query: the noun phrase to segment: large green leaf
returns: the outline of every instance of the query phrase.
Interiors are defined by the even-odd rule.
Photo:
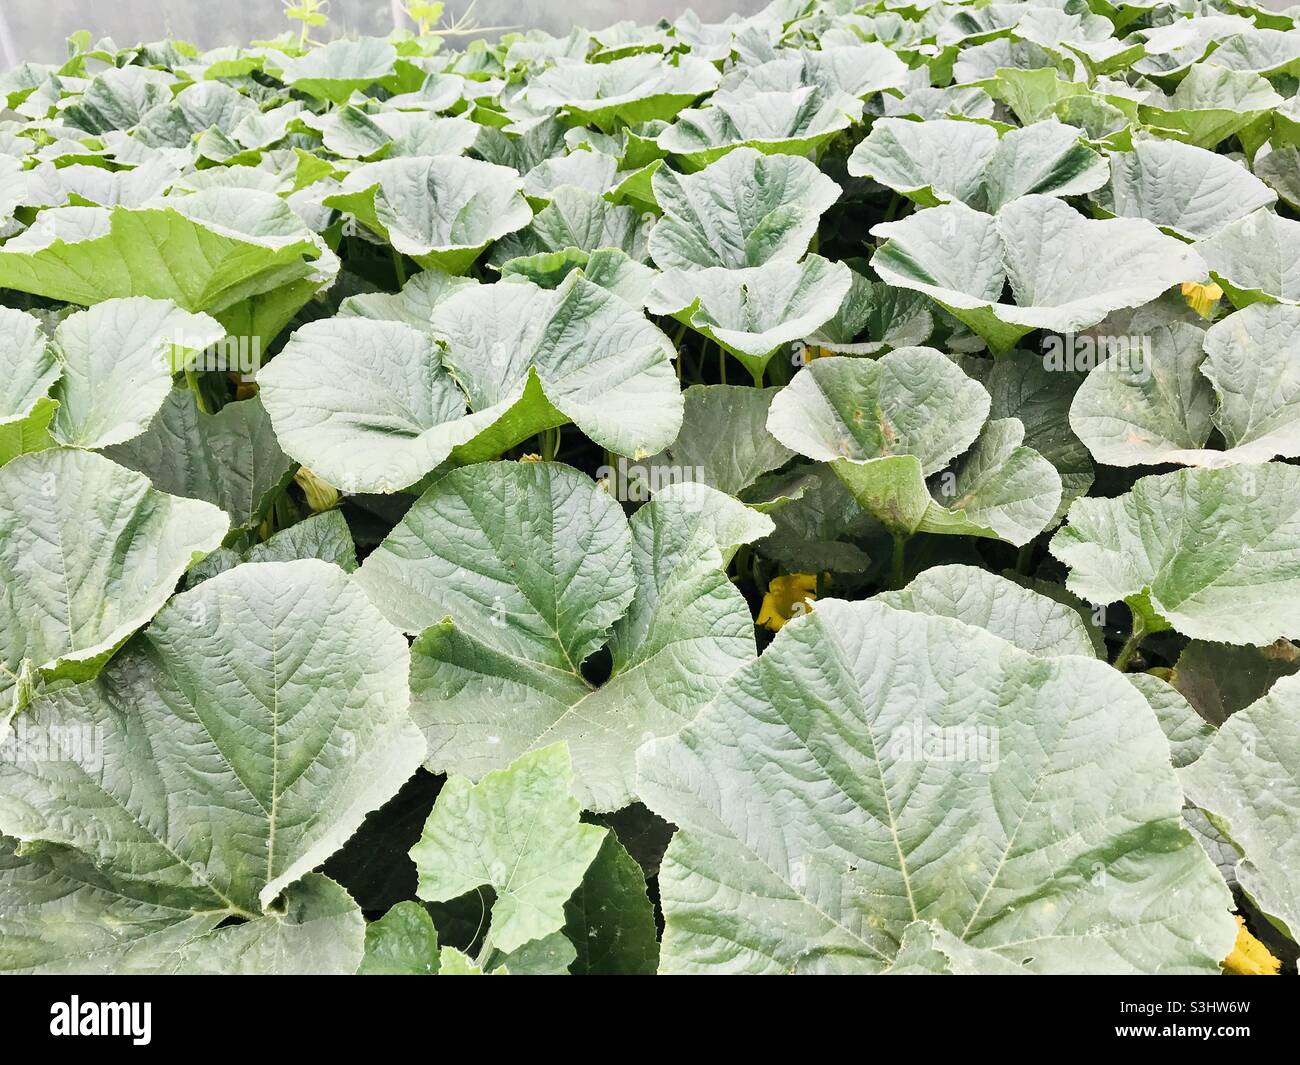
[[[56,759],[19,759],[1,764],[0,828],[7,836],[77,849],[123,898],[148,900],[184,918],[190,913],[247,918],[251,925],[224,930],[224,939],[257,936],[258,915],[276,912],[275,900],[344,843],[368,813],[392,796],[423,759],[423,741],[406,713],[408,652],[402,636],[379,616],[343,571],[318,561],[243,565],[175,598],[96,680],[42,695],[13,724],[14,731],[60,729],[95,737]]]
[[[665,214],[650,233],[649,252],[660,269],[739,268],[758,266],[774,258],[798,260],[805,253],[822,214],[839,199],[840,188],[807,160],[786,156],[766,156],[746,147],[731,153],[695,174],[683,175],[662,167],[651,180],[655,199]]]
[[[1044,357],[1023,351],[1014,351],[996,360],[982,382],[991,395],[991,418],[1016,418],[1025,428],[1024,444],[1038,452],[1055,467],[1061,480],[1062,494],[1056,517],[1061,518],[1074,499],[1087,493],[1094,481],[1094,468],[1087,448],[1074,432],[1069,421],[1071,405],[1084,376],[1061,367],[1052,367]]]
[[[52,163],[41,164],[28,173],[25,203],[31,206],[62,206],[71,203],[107,207],[117,206],[140,208],[172,187],[179,178],[179,170],[166,159],[156,159],[129,170],[110,170],[100,166],[76,164],[58,168]]]
[[[932,301],[922,294],[871,280],[852,269],[851,286],[835,315],[806,338],[809,346],[821,350],[816,354],[876,354],[890,348],[921,345],[931,337],[935,324]]]
[[[69,446],[95,449],[122,443],[142,434],[163,405],[171,389],[173,372],[187,365],[196,354],[226,336],[223,326],[207,315],[184,312],[170,301],[139,297],[107,300],[65,318],[55,331],[54,344],[62,372],[51,393],[59,405],[49,429],[55,440]]]
[[[248,303],[259,298],[277,301],[275,320],[258,333],[267,342],[315,290],[332,279],[338,263],[282,199],[270,193],[231,189],[216,189],[164,200],[142,209],[82,207],[54,208],[41,213],[31,228],[0,246],[0,286],[89,306],[107,299],[140,296],[171,300],[184,310],[211,313],[229,327],[249,316]]]
[[[782,346],[799,341],[815,332],[835,315],[852,284],[851,271],[843,264],[811,255],[798,262],[775,258],[760,266],[738,269],[716,268],[668,271],[657,278],[645,302],[651,313],[671,315],[733,354],[759,381],[768,362]]]
[[[1098,203],[1109,215],[1145,219],[1178,236],[1193,240],[1212,236],[1232,222],[1276,201],[1276,194],[1242,164],[1221,155],[1175,141],[1151,138],[1136,141],[1131,152],[1121,152],[1110,155],[1110,183],[1095,196]]]
[[[645,496],[656,486],[687,480],[705,484],[734,497],[754,483],[762,475],[785,464],[795,453],[776,440],[766,429],[769,407],[778,390],[729,385],[694,385],[684,391],[685,408],[681,432],[671,445],[645,462],[645,469],[630,472],[644,481]]]
[[[1009,131],[1000,139],[991,127],[975,123],[945,120],[918,123],[885,117],[873,123],[871,134],[856,147],[848,163],[851,175],[869,176],[926,207],[956,199],[978,209],[994,212],[1013,200],[1031,193],[1063,197],[1088,193],[1100,187],[1106,180],[1105,162],[1098,153],[1080,143],[1078,130],[1052,119]]]
[[[552,291],[527,282],[512,281],[462,290],[436,306],[432,329],[445,348],[444,363],[466,393],[476,424],[484,426],[482,436],[456,454],[466,463],[492,457],[543,429],[571,421],[594,442],[615,453],[635,457],[656,453],[678,435],[683,405],[671,362],[676,352],[668,338],[625,300],[575,272]]]
[[[814,460],[828,462],[859,504],[895,534],[904,538],[918,531],[999,537],[1024,544],[1051,522],[1060,502],[1061,479],[1048,461],[1023,444],[1024,426],[1014,417],[985,422],[991,403],[988,393],[948,358],[931,348],[902,348],[873,361],[835,357],[815,360],[774,400],[768,422],[768,431],[786,446]],[[927,486],[926,481],[969,447],[970,451],[956,467]]]
[[[1115,498],[1080,498],[1069,508],[1068,523],[1051,541],[1052,553],[1071,568],[1067,587],[1092,603],[1104,604],[1125,600],[1141,613],[1190,637],[1234,644],[1265,644],[1300,632],[1300,469],[1277,463],[1221,469],[1190,469],[1139,479],[1128,493]]]
[[[368,292],[346,297],[339,306],[339,318],[357,317],[399,322],[423,331],[430,331],[433,310],[443,300],[460,289],[479,283],[473,278],[450,275],[437,270],[427,270],[413,275],[402,287],[398,293]]]
[[[617,125],[671,118],[696,99],[718,87],[720,76],[712,65],[694,57],[679,57],[675,63],[656,55],[644,54],[595,64],[560,64],[544,72],[530,83],[525,95],[532,106],[555,111],[583,124],[593,124],[603,129],[612,129]]]
[[[160,974],[291,974],[346,975],[355,972],[361,958],[364,918],[342,887],[314,872],[288,888],[276,908],[260,918],[220,927],[222,912],[193,912],[155,899],[148,890],[135,891],[101,872],[71,848],[28,844],[18,856],[11,841],[0,841],[0,972],[16,974]]]
[[[1139,314],[1133,320],[1134,332],[1103,355],[1079,387],[1070,408],[1070,424],[1097,461],[1113,466],[1153,465],[1174,462],[1196,465],[1213,464],[1219,453],[1204,449],[1212,427],[1214,396],[1208,381],[1202,375],[1204,330],[1184,321],[1154,321]]]
[[[572,793],[573,775],[566,746],[556,743],[520,757],[507,768],[488,773],[476,784],[460,776],[452,776],[439,795],[421,837],[410,853],[420,875],[418,893],[423,900],[448,901],[479,887],[490,886],[497,893],[483,956],[494,950],[509,953],[561,930],[566,920],[565,905],[600,850],[608,830],[579,822],[580,807]]]
[[[260,396],[284,451],[345,492],[395,492],[414,483],[448,457],[453,447],[474,436],[474,424],[465,418],[465,398],[444,369],[430,335],[400,322],[354,317],[341,317],[310,323],[295,332],[281,352],[259,372]]]
[[[311,516],[279,531],[263,541],[248,543],[254,534],[246,532],[236,539],[234,547],[224,547],[209,555],[186,574],[185,583],[187,589],[244,562],[285,562],[303,559],[319,559],[336,565],[350,573],[357,569],[356,547],[346,521],[338,509],[331,509]]]
[[[1086,329],[1117,309],[1145,305],[1176,283],[1205,277],[1205,264],[1182,242],[1162,234],[1149,222],[1133,219],[1089,220],[1055,197],[1027,194],[990,217],[957,202],[925,210],[898,222],[878,224],[870,232],[888,239],[872,257],[872,267],[888,283],[922,292],[936,299],[998,349],[1009,348],[1024,334],[1039,328],[1065,333]],[[1002,303],[1003,288],[1009,284],[1016,303]]]
[[[957,621],[893,609],[881,604],[822,601],[811,614],[784,627],[763,657],[737,674],[713,703],[677,736],[644,747],[638,761],[639,788],[651,808],[679,826],[658,877],[666,920],[660,969],[672,972],[879,972],[893,964],[908,924],[925,918],[964,942],[1036,972],[1216,972],[1234,937],[1230,895],[1204,853],[1180,824],[1182,800],[1164,736],[1142,697],[1106,664],[1075,656],[1042,659]]]
[[[1237,881],[1252,901],[1293,939],[1300,935],[1300,720],[1297,710],[1300,680],[1289,676],[1278,681],[1266,696],[1231,717],[1219,730],[1203,755],[1180,775],[1189,800],[1208,812],[1244,855],[1236,868]]]
[[[528,224],[533,214],[521,194],[522,180],[515,171],[491,163],[450,156],[404,157],[367,164],[347,174],[338,193],[325,197],[324,204],[348,212],[369,229],[383,237],[400,254],[409,255],[424,268],[434,268],[463,275],[491,242]]]
[[[348,106],[321,116],[307,116],[305,120],[321,133],[325,146],[334,154],[345,158],[372,159],[383,157],[461,155],[474,146],[482,127],[462,117],[432,117],[422,112],[386,111],[369,114],[357,107]]]
[[[135,66],[107,69],[94,77],[75,100],[71,100],[63,110],[63,118],[72,128],[92,134],[128,129],[137,124],[150,109],[169,100],[175,78],[165,71]]]
[[[1214,387],[1220,401],[1213,423],[1222,435],[1229,454],[1239,461],[1263,461],[1275,456],[1290,457],[1300,456],[1300,306],[1257,304],[1241,310],[1211,327],[1205,335],[1206,358],[1200,369]]]
[[[1300,307],[1260,303],[1228,316],[1206,332],[1186,323],[1143,324],[1143,348],[1116,350],[1094,369],[1076,394],[1070,421],[1098,461],[1117,466],[1150,465],[1162,463],[1209,466],[1264,462],[1276,456],[1293,457],[1300,454],[1300,382],[1295,364],[1300,347]],[[1218,429],[1227,448],[1223,451],[1206,448],[1212,429]]]
[[[1212,236],[1198,243],[1196,248],[1234,303],[1240,307],[1261,300],[1300,304],[1300,223],[1261,208],[1225,226]]]
[[[573,249],[588,253],[603,249],[617,249],[638,260],[646,258],[648,222],[629,206],[613,204],[597,193],[573,187],[562,187],[553,193],[548,204],[536,214],[526,228],[499,241],[491,252],[490,264],[499,268],[518,258]]]
[[[53,448],[15,458],[0,470],[0,565],[5,593],[0,599],[0,682],[12,680],[25,660],[53,675],[62,667],[88,669],[155,614],[170,595],[183,571],[220,544],[229,524],[224,514],[209,504],[176,498],[154,490],[145,478],[91,453]]]
[[[203,500],[221,507],[229,516],[234,529],[250,526],[263,518],[272,501],[273,493],[287,483],[293,461],[282,451],[260,399],[256,397],[225,405],[215,416],[200,411],[189,388],[179,387],[172,389],[144,434],[107,450],[105,455],[122,465],[145,474],[156,488],[174,495]]]
[[[824,93],[813,85],[789,91],[766,92],[749,89],[738,92],[717,92],[709,99],[707,107],[680,112],[675,123],[657,137],[659,147],[681,159],[686,165],[697,169],[744,145],[768,154],[814,155],[831,139],[862,119],[862,101],[843,92]]]
[[[829,46],[816,50],[801,48],[796,51],[778,51],[775,58],[746,68],[743,86],[758,91],[792,91],[803,86],[815,86],[827,93],[841,92],[861,98],[889,89],[901,89],[909,82],[907,65],[885,45],[876,40],[861,44]]]
[[[588,868],[582,882],[565,904],[565,935],[574,946],[577,955],[568,970],[576,975],[652,975],[658,969],[658,936],[653,905],[647,894],[645,873],[611,830],[606,836],[596,857]]]
[[[33,315],[3,306],[0,310],[0,352],[3,356],[5,372],[0,379],[0,426],[10,425],[29,417],[60,375],[58,361],[41,329],[40,323]]]
[[[935,566],[921,573],[905,589],[882,593],[875,598],[893,607],[929,615],[952,618],[985,630],[1029,653],[1047,656],[1065,654],[1096,656],[1095,643],[1081,614],[1074,608],[993,573],[964,565]]]
[[[408,900],[394,905],[384,917],[367,925],[365,936],[365,958],[359,970],[359,975],[435,975],[439,966],[438,935],[428,912],[422,904]]]
[[[574,469],[547,463],[500,463],[466,467],[437,481],[358,571],[357,579],[380,609],[409,633],[423,633],[415,643],[412,685],[415,713],[430,740],[429,768],[478,777],[545,743],[566,739],[572,751],[579,795],[585,809],[616,810],[632,799],[632,753],[645,737],[673,732],[716,692],[723,679],[754,655],[752,619],[743,599],[726,577],[725,566],[738,546],[772,530],[769,520],[703,485],[679,484],[664,488],[628,522],[612,499]],[[599,687],[588,679],[582,665],[608,641],[612,664],[609,677]]]
[[[346,100],[356,91],[363,89],[393,74],[398,52],[391,43],[378,38],[347,39],[341,38],[319,48],[312,49],[281,64],[281,77],[285,83],[302,92],[336,103]]]
[[[1127,678],[1149,703],[1169,742],[1172,764],[1177,768],[1182,768],[1197,760],[1204,752],[1216,733],[1214,726],[1204,719],[1183,695],[1169,683],[1157,676],[1147,673],[1129,673]]]
[[[1191,68],[1172,94],[1139,106],[1139,117],[1162,135],[1210,150],[1283,102],[1266,79],[1255,73],[1233,70],[1207,63],[1198,63]]]

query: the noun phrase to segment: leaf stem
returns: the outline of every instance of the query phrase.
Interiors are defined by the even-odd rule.
[[[394,248],[392,251],[392,257],[399,289],[406,285],[407,277],[402,255]]]
[[[889,588],[893,590],[901,589],[905,582],[905,546],[907,538],[904,534],[895,534],[893,540],[893,549],[891,557]]]
[[[545,461],[555,461],[559,452],[562,430],[559,426],[544,431],[542,439],[542,454]]]
[[[1031,540],[1020,547],[1018,552],[1016,566],[1016,572],[1024,577],[1029,575],[1033,557],[1033,541]]]
[[[196,406],[201,413],[210,414],[211,412],[204,398],[198,373],[191,367],[187,366],[184,371],[185,380],[195,399]]]
[[[1121,648],[1113,663],[1114,668],[1121,672],[1125,672],[1147,633],[1144,622],[1136,612],[1133,615],[1131,634]]]

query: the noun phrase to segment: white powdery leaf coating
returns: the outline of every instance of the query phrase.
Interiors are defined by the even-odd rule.
[[[1079,131],[1054,119],[1008,131],[1001,139],[989,126],[946,119],[919,122],[884,117],[873,123],[871,133],[854,151],[848,163],[850,174],[869,176],[927,207],[955,199],[979,210],[995,211],[1026,194],[1065,196],[1089,193],[1105,183],[1107,171],[1101,155],[1079,142]]]
[[[1212,425],[1215,402],[1211,385],[1203,374],[1205,330],[1187,322],[1147,323],[1138,347],[1121,346],[1093,368],[1076,393],[1069,411],[1070,426],[1098,462],[1121,467],[1175,463],[1190,465],[1225,465],[1229,460],[1223,453],[1205,449]]]
[[[1115,310],[1146,304],[1176,283],[1205,277],[1206,265],[1185,243],[1163,234],[1148,221],[1135,219],[1088,220],[1060,199],[1034,194],[1014,200],[992,217],[958,203],[927,209],[898,222],[882,223],[871,229],[873,235],[889,238],[873,256],[872,266],[887,283],[921,291],[945,304],[998,347],[1008,346],[1033,328],[1065,333],[1087,329]],[[1004,285],[1010,283],[1016,303],[1001,303]]]
[[[1259,304],[1249,306],[1212,326],[1205,336],[1206,357],[1200,369],[1218,394],[1219,406],[1213,418],[1232,456],[1239,461],[1258,462],[1278,456],[1290,458],[1300,455],[1300,306]]]
[[[1221,279],[1234,301],[1238,302],[1243,295],[1251,299],[1262,297],[1286,303],[1300,303],[1300,222],[1278,216],[1269,210],[1258,210],[1222,228],[1213,236],[1197,243],[1196,248],[1216,277]]]
[[[545,71],[532,81],[526,93],[527,101],[535,107],[565,111],[582,120],[602,125],[619,117],[630,123],[670,118],[693,100],[716,89],[721,76],[712,64],[693,57],[683,57],[673,66],[657,55],[643,54],[596,64],[562,64]]]
[[[323,204],[353,213],[363,224],[388,239],[396,252],[412,256],[422,267],[436,267],[463,274],[489,243],[528,224],[533,214],[522,194],[522,177],[513,169],[481,161],[451,156],[393,158],[361,166],[344,177],[339,194],[326,197]]]
[[[452,776],[444,787],[411,854],[419,875],[418,896],[430,901],[449,901],[483,885],[496,891],[489,934],[492,945],[505,954],[560,930],[565,920],[564,906],[603,844],[608,829],[580,823],[581,807],[572,794],[573,774],[566,746],[557,743],[522,756],[506,769],[488,773],[476,785],[464,777]]]
[[[652,314],[670,314],[736,356],[753,374],[759,374],[781,345],[797,342],[815,332],[834,316],[852,286],[852,272],[843,264],[810,254],[799,262],[773,258],[761,266],[738,269],[716,267],[700,270],[673,270],[658,275],[645,302]]]
[[[1272,462],[1256,466],[1185,470],[1139,479],[1129,493],[1113,498],[1082,498],[1070,507],[1067,525],[1052,538],[1051,553],[1071,567],[1068,588],[1092,603],[1105,604],[1123,600],[1150,609],[1183,635],[1229,644],[1263,645],[1300,633],[1300,468]]]
[[[612,500],[575,471],[544,464],[497,463],[468,467],[436,482],[363,567],[358,580],[397,622],[412,629],[428,626],[414,644],[411,685],[414,716],[429,738],[429,768],[477,778],[528,751],[564,739],[572,752],[577,794],[587,809],[612,810],[631,802],[634,752],[644,740],[675,731],[715,694],[723,680],[755,655],[752,615],[725,570],[737,547],[772,532],[770,520],[704,485],[678,484],[661,490],[628,523]],[[612,664],[610,679],[596,688],[581,674],[582,661],[608,640]]]
[[[393,73],[397,52],[392,43],[376,38],[365,38],[360,40],[340,39],[283,62],[281,73],[284,81],[304,92],[336,102],[344,101],[353,93]]]
[[[638,758],[639,790],[648,806],[679,827],[659,873],[665,918],[661,972],[880,972],[894,963],[907,926],[927,919],[969,945],[1035,972],[1216,972],[1235,935],[1230,895],[1205,854],[1181,825],[1182,796],[1161,730],[1139,694],[1106,664],[1074,656],[1044,659],[948,618],[927,617],[879,604],[828,601],[784,628],[762,658],[736,675],[714,702],[678,736],[644,747]],[[926,735],[938,728],[964,745],[927,749]]]
[[[4,373],[0,377],[0,425],[20,421],[30,415],[39,401],[48,394],[50,387],[59,377],[60,369],[56,358],[41,330],[39,321],[31,314],[8,308],[0,308],[0,357],[3,361]]]
[[[62,372],[50,395],[60,404],[50,426],[51,436],[64,445],[86,448],[101,448],[131,440],[145,431],[171,392],[173,372],[184,367],[189,357],[222,339],[227,331],[209,315],[184,312],[171,301],[138,297],[108,300],[68,316],[55,330],[54,341]]]
[[[105,449],[105,457],[146,475],[159,491],[212,503],[227,511],[235,528],[247,527],[261,518],[270,504],[272,493],[286,482],[294,463],[283,451],[259,397],[228,403],[215,414],[200,412],[190,389],[184,385],[173,388],[146,432],[126,443]]]
[[[221,510],[200,501],[181,499],[153,490],[146,478],[89,452],[55,449],[17,457],[0,469],[0,577],[6,592],[0,599],[0,666],[15,675],[24,659],[51,672],[64,662],[87,662],[115,647],[161,608],[185,570],[220,545],[229,523]]]
[[[251,916],[263,912],[281,892],[323,862],[416,771],[425,756],[424,739],[407,714],[408,649],[400,633],[385,622],[343,570],[319,560],[241,565],[177,596],[96,680],[46,694],[33,702],[24,716],[37,723],[90,730],[98,737],[99,758],[88,749],[65,761],[21,761],[0,766],[0,833],[72,847],[84,852],[126,895],[134,892],[183,909]]]
[[[473,436],[475,426],[466,417],[465,398],[444,369],[431,336],[399,322],[343,317],[310,323],[296,331],[276,358],[258,373],[260,396],[286,452],[343,491],[395,492],[417,481],[447,457],[454,446]]]
[[[616,295],[574,271],[552,291],[528,282],[504,282],[459,290],[434,308],[432,331],[445,347],[444,364],[466,394],[477,422],[509,437],[493,435],[474,451],[460,454],[464,462],[493,457],[542,429],[572,421],[594,442],[622,456],[643,456],[657,452],[673,440],[680,429],[683,403],[672,363],[676,353],[669,338],[638,310]]]
[[[1083,617],[1076,609],[998,575],[966,565],[935,566],[921,573],[904,590],[883,592],[874,598],[892,607],[955,619],[989,632],[1029,653],[1046,656],[1073,654],[1096,657],[1096,649]]]
[[[1132,152],[1114,153],[1110,161],[1110,184],[1096,196],[1099,205],[1115,216],[1143,218],[1188,240],[1214,236],[1231,223],[1276,202],[1277,195],[1240,163],[1206,150],[1173,141],[1150,139],[1136,141]]]
[[[1300,933],[1300,678],[1290,676],[1279,680],[1265,696],[1232,716],[1222,725],[1201,757],[1179,774],[1190,801],[1209,813],[1245,855],[1236,867],[1237,880],[1253,901],[1293,939]]]
[[[797,260],[803,256],[824,212],[838,200],[841,188],[807,159],[784,156],[766,156],[750,148],[740,148],[695,174],[684,175],[660,168],[651,179],[654,195],[665,216],[650,231],[649,252],[659,269],[691,270],[710,267],[742,268],[761,264],[775,258]]]
[[[108,299],[142,296],[170,300],[187,311],[218,314],[249,298],[302,283],[304,290],[292,309],[306,301],[315,289],[333,280],[339,261],[276,194],[247,189],[215,188],[185,196],[158,198],[140,208],[60,207],[42,211],[32,226],[0,247],[0,285],[88,306]]]

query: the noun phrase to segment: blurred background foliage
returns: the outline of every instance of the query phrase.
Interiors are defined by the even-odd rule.
[[[63,58],[65,37],[79,30],[89,30],[94,37],[111,36],[119,46],[169,37],[187,40],[205,48],[246,43],[298,28],[286,18],[281,0],[0,0],[0,69],[8,69],[23,61],[53,62]],[[558,3],[548,0],[477,0],[471,13],[472,23],[484,28],[504,26],[563,33],[576,24],[595,29],[626,19],[643,22],[675,18],[690,7],[705,21],[720,21],[733,12],[747,13],[759,10],[766,0],[586,0]],[[386,34],[396,27],[414,28],[400,0],[329,0],[327,25],[313,33],[315,39],[362,34]],[[470,0],[448,0],[445,16],[453,21],[463,16]]]

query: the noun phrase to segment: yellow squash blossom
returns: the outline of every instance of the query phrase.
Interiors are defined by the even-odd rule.
[[[1219,301],[1223,296],[1223,290],[1218,284],[1212,283],[1184,282],[1181,286],[1181,292],[1186,302],[1197,314],[1206,319],[1211,318]]]
[[[815,601],[817,578],[815,574],[795,573],[774,577],[771,581],[762,601],[757,623],[777,632],[792,618],[808,612],[811,602]]]
[[[800,347],[801,362],[806,365],[814,359],[833,356],[837,353],[827,347],[805,344]]]
[[[1281,962],[1270,953],[1266,946],[1249,932],[1242,917],[1236,916],[1238,935],[1233,949],[1223,963],[1224,972],[1234,975],[1278,975]]]
[[[303,465],[294,476],[294,480],[303,491],[308,505],[313,512],[322,512],[333,508],[339,504],[339,491]]]

